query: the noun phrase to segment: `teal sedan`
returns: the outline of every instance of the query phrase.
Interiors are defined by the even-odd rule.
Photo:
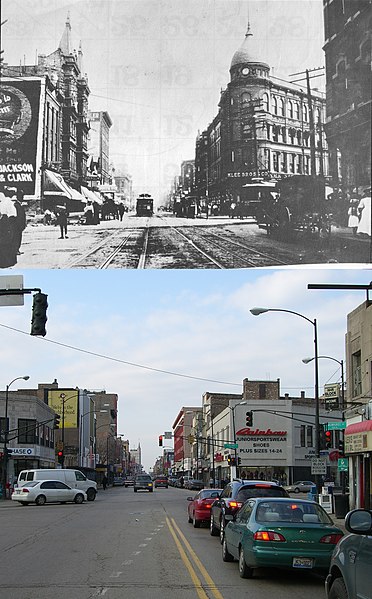
[[[254,569],[271,567],[295,570],[310,570],[320,572],[325,575],[328,571],[334,547],[343,535],[343,531],[334,525],[332,520],[321,506],[312,501],[283,498],[258,498],[248,500],[226,526],[222,550],[223,561],[232,561],[237,558],[239,565],[239,573],[242,578],[252,578]]]

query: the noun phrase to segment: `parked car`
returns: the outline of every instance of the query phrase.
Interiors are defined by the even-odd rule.
[[[127,476],[124,482],[124,486],[126,487],[133,486],[134,484],[134,477],[129,476],[128,478]]]
[[[316,488],[316,483],[312,481],[297,481],[292,484],[293,485],[288,485],[284,487],[289,493],[307,493],[311,491],[311,489],[315,486]]]
[[[290,497],[284,488],[271,481],[246,480],[242,479],[237,479],[227,484],[223,490],[220,497],[214,502],[211,509],[210,532],[211,536],[216,536],[220,535],[220,540],[222,544],[226,524],[240,508],[247,499],[255,497]]]
[[[161,487],[166,488],[168,488],[168,481],[167,477],[156,477],[154,481],[154,484],[155,488]]]
[[[189,502],[187,510],[188,514],[188,522],[194,524],[192,525],[196,528],[200,527],[201,522],[210,521],[210,514],[213,501],[217,499],[222,491],[222,489],[202,489],[193,497],[186,497]]]
[[[175,485],[176,480],[177,482],[177,478],[173,477],[169,477],[168,480],[169,486],[173,486],[174,487]]]
[[[83,490],[69,487],[67,484],[59,480],[33,480],[22,486],[15,488],[12,494],[11,499],[25,505],[32,503],[40,506],[52,502],[61,502],[59,503],[73,502],[77,504],[80,504],[87,500],[87,494]]]
[[[345,520],[345,528],[352,534],[344,536],[339,542],[333,552],[328,575],[326,579],[325,586],[327,599],[366,599],[371,596],[372,580],[371,558],[372,554],[372,510],[356,509],[347,514]]]
[[[226,526],[222,547],[222,560],[227,561],[239,560],[239,573],[242,578],[251,578],[256,568],[271,567],[295,570],[310,570],[323,574],[328,571],[334,547],[343,536],[343,531],[335,525],[330,517],[320,505],[312,501],[270,497],[249,499]]]
[[[134,482],[134,492],[137,492],[139,490],[146,490],[150,492],[153,492],[153,482],[150,475],[146,474],[140,474],[135,477]]]
[[[67,468],[65,469],[38,469],[22,470],[19,474],[17,482],[18,487],[23,486],[31,481],[37,480],[41,481],[50,480],[60,480],[70,487],[82,490],[87,493],[88,501],[94,501],[97,493],[97,485],[96,481],[88,479],[80,470]]]
[[[113,486],[124,486],[125,482],[123,478],[124,477],[119,476],[115,476],[113,479]]]
[[[190,480],[186,481],[184,485],[186,489],[193,490],[199,490],[203,489],[205,485],[204,481],[197,479],[188,479]]]

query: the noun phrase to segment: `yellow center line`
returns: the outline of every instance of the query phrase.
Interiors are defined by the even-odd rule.
[[[193,582],[198,595],[199,599],[208,599],[207,595],[202,587],[202,584],[197,575],[180,542],[177,537],[175,532],[167,516],[166,521],[180,554],[183,561],[188,571]]]
[[[222,595],[217,588],[216,585],[199,559],[189,543],[177,525],[174,519],[172,517],[172,523],[190,554],[194,562],[197,566],[200,572],[209,586],[211,591],[216,599],[223,599]]]

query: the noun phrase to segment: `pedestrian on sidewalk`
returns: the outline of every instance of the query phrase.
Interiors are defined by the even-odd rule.
[[[17,211],[13,199],[13,191],[11,191],[5,187],[2,192],[0,189],[0,268],[10,267],[17,263],[18,246],[17,227]]]
[[[67,238],[68,238],[67,234],[68,218],[67,208],[66,205],[61,205],[56,207],[57,221],[58,226],[59,224],[60,230],[60,239]]]
[[[367,236],[371,237],[371,189],[370,188],[363,190],[362,198],[358,205],[359,218],[359,222],[357,230],[357,235]]]
[[[108,481],[108,479],[105,474],[102,480],[102,482],[103,490],[106,490]]]
[[[352,229],[353,235],[356,235],[359,222],[358,207],[359,202],[359,198],[356,196],[352,197],[351,196],[349,200],[348,217],[348,222],[347,226]]]

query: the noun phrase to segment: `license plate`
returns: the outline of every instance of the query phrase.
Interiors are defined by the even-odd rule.
[[[297,557],[293,558],[293,567],[296,568],[306,568],[308,569],[313,567],[313,560],[310,558],[300,558]]]

